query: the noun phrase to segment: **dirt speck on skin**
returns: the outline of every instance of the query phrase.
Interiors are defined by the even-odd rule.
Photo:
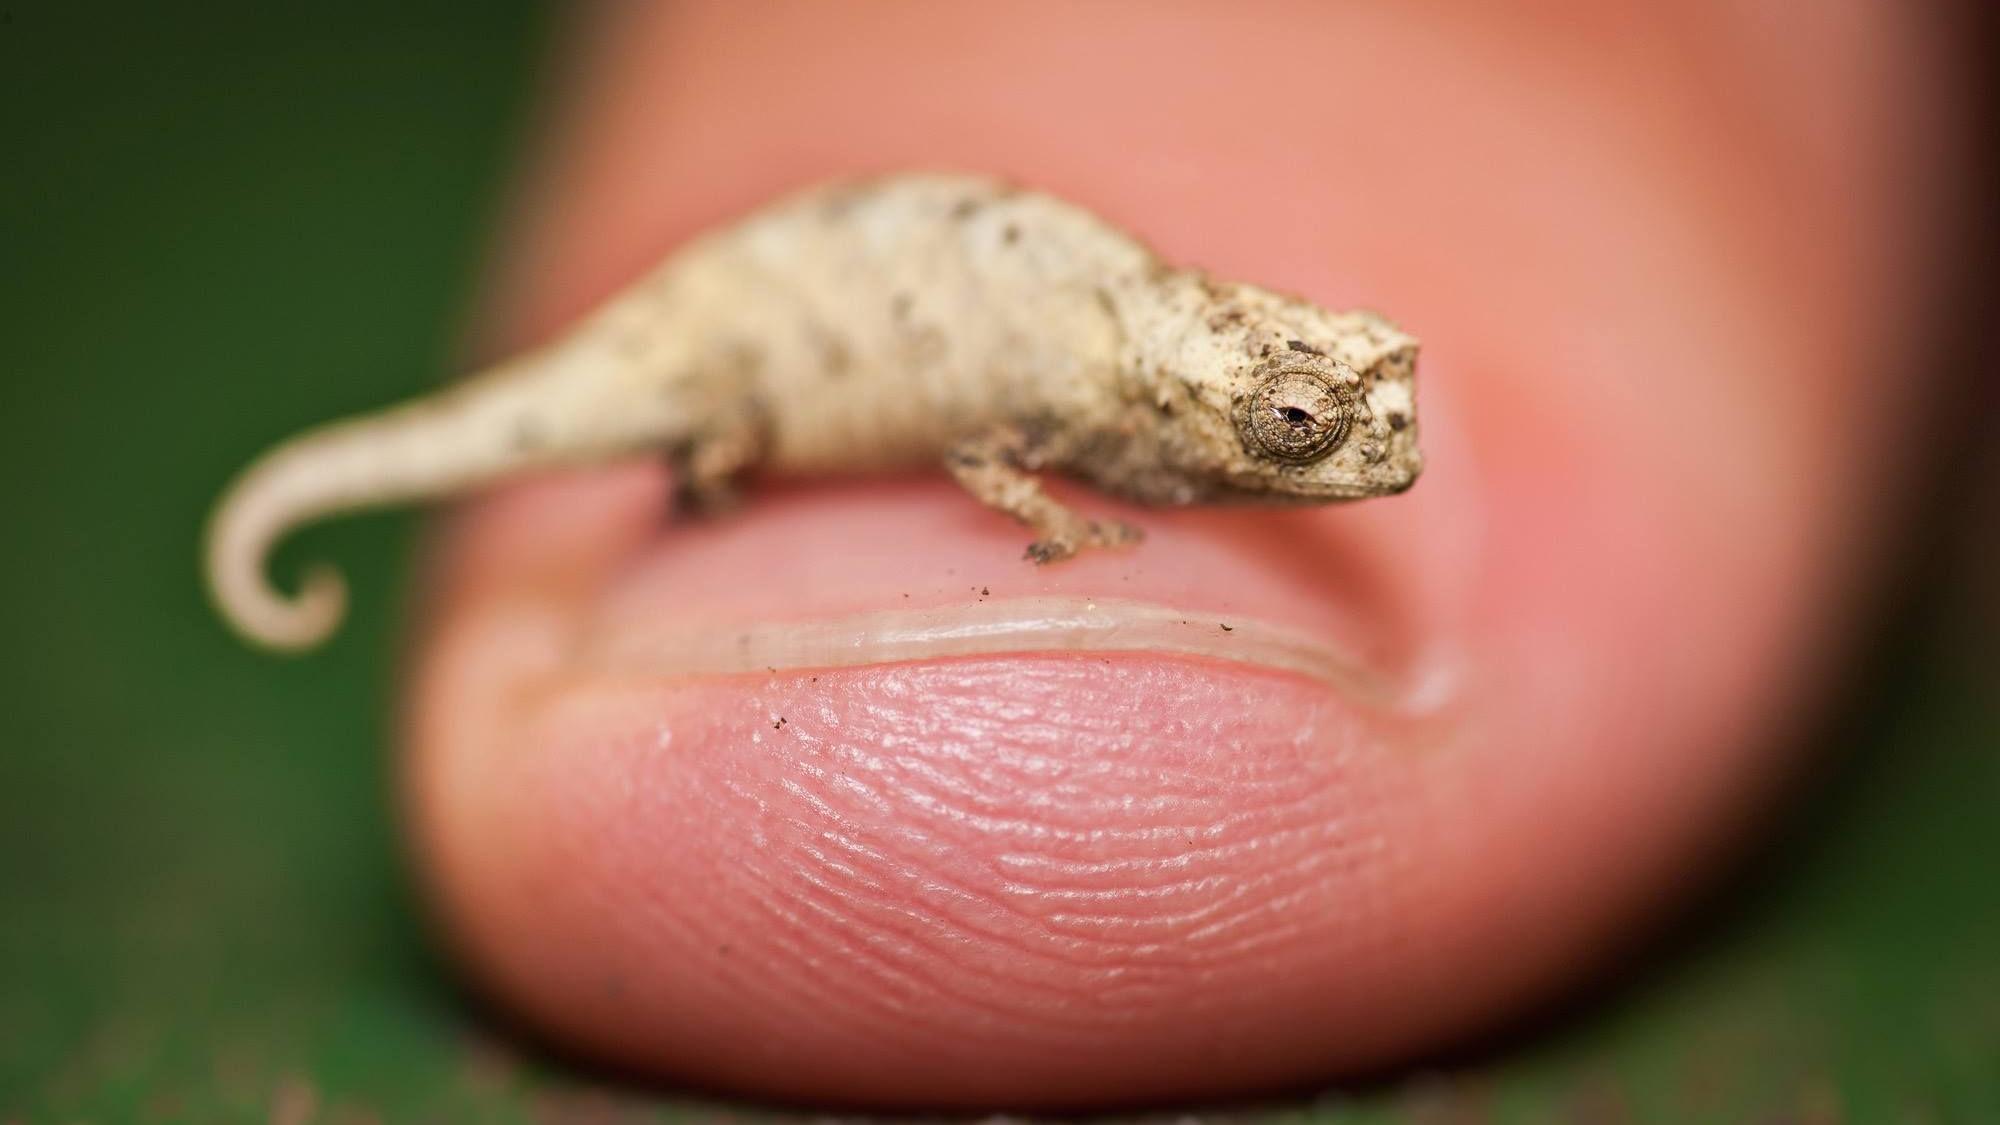
[[[1233,627],[1228,624],[1224,623],[1219,625],[1220,629],[1225,632],[1233,632]]]

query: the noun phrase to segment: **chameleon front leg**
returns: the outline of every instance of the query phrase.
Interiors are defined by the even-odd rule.
[[[678,516],[706,517],[723,514],[735,509],[740,503],[739,478],[763,458],[768,444],[768,418],[751,402],[723,412],[719,422],[670,447],[666,456],[673,478],[673,512]]]
[[[1012,517],[1035,532],[1037,538],[1028,545],[1024,556],[1040,565],[1068,558],[1085,548],[1124,546],[1138,542],[1144,535],[1138,528],[1118,520],[1099,520],[1083,517],[1049,496],[1030,470],[1036,466],[1032,448],[1018,428],[1005,426],[958,443],[945,455],[946,466],[956,481],[982,503]]]

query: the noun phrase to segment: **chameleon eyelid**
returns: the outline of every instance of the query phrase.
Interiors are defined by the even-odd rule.
[[[1321,460],[1343,444],[1352,426],[1354,411],[1352,392],[1336,374],[1331,379],[1309,360],[1288,357],[1266,365],[1254,390],[1239,402],[1235,422],[1244,448],[1253,455],[1293,464],[1306,464]]]

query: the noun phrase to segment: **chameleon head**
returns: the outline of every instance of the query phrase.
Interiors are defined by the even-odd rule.
[[[1359,498],[1397,493],[1411,487],[1420,471],[1409,362],[1397,353],[1384,354],[1364,372],[1317,349],[1289,349],[1250,367],[1236,378],[1230,394],[1229,417],[1240,456],[1229,468],[1230,485],[1274,499],[1309,502]]]
[[[1217,282],[1197,272],[1181,271],[1151,277],[1123,303],[1125,338],[1133,344],[1124,364],[1147,417],[1133,428],[1154,435],[1149,447],[1162,472],[1149,494],[1177,502],[1222,501],[1311,504],[1395,494],[1411,487],[1422,469],[1413,390],[1418,341],[1376,314],[1364,311],[1330,312],[1302,299],[1249,285]]]

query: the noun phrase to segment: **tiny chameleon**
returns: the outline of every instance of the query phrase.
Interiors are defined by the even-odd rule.
[[[451,495],[531,471],[652,454],[670,463],[679,511],[721,510],[746,471],[806,475],[885,471],[940,464],[971,496],[1032,529],[1025,557],[1040,565],[1142,538],[1127,522],[1085,517],[1049,496],[1036,474],[1054,471],[1142,504],[1321,503],[1401,493],[1421,471],[1413,393],[1417,341],[1370,311],[1330,312],[1297,298],[1167,265],[1131,235],[1066,201],[981,177],[912,173],[810,188],[693,240],[553,341],[414,402],[308,430],[259,457],[225,492],[208,524],[205,574],[225,620],[247,640],[274,650],[306,650],[330,636],[346,608],[340,573],[317,564],[290,597],[269,583],[266,556],[289,530],[328,515]]]

